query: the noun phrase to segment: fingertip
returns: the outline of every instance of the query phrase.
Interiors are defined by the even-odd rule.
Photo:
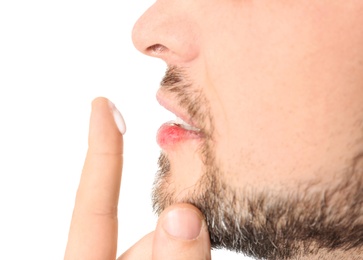
[[[89,131],[89,148],[92,152],[101,153],[122,154],[123,147],[123,139],[122,134],[117,124],[121,122],[116,122],[115,117],[116,112],[110,107],[110,103],[112,104],[107,98],[101,97],[97,97],[92,102],[92,108],[90,120]],[[120,113],[118,114],[122,117]],[[125,126],[123,132],[126,128]]]
[[[200,235],[203,224],[204,219],[201,213],[198,209],[191,205],[185,204],[178,204],[180,205],[175,205],[169,208],[162,214],[161,219],[161,225],[165,232],[172,237],[176,239],[191,240],[197,239]]]
[[[195,206],[188,204],[174,204],[166,209],[161,215],[158,222],[154,237],[153,259],[210,259],[211,253],[210,242],[208,230],[203,214]],[[168,248],[164,246],[168,244]]]
[[[92,109],[107,103],[110,101],[105,97],[97,97],[93,99],[91,104],[92,108]]]
[[[108,99],[104,97],[98,97],[93,100],[91,105],[92,107],[92,111],[96,110],[103,109],[106,105],[107,104],[113,116],[114,121],[120,133],[123,135],[126,133],[126,126],[125,121],[122,114],[115,105],[115,104]]]

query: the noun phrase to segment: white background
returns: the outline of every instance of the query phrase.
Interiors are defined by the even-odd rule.
[[[155,94],[165,70],[164,62],[141,55],[135,50],[131,41],[131,31],[136,19],[154,2],[149,0],[117,1],[85,1],[77,0],[49,1],[2,0],[0,4],[0,259],[63,259],[75,195],[87,147],[88,122],[91,102],[96,96],[105,96],[111,99],[123,114],[127,124],[124,153],[125,159],[119,209],[119,255],[155,227],[156,216],[152,213],[150,195],[159,149],[155,141],[155,135],[160,124],[174,118],[156,103]],[[248,259],[225,251],[213,251],[213,259]]]

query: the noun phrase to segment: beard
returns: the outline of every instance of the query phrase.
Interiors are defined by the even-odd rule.
[[[243,188],[236,190],[227,185],[220,176],[225,176],[211,160],[206,160],[205,172],[194,187],[193,191],[181,198],[168,188],[172,178],[169,160],[163,152],[159,159],[159,170],[155,180],[152,199],[154,211],[159,214],[167,207],[175,203],[189,203],[195,205],[204,214],[208,227],[212,248],[223,248],[250,256],[259,259],[291,259],[313,254],[317,254],[319,250],[341,250],[345,251],[358,248],[363,246],[363,188],[362,181],[363,171],[362,156],[357,157],[353,165],[345,174],[344,179],[340,180],[333,184],[325,186],[321,183],[313,182],[296,190],[276,192],[259,191],[248,188]]]
[[[173,181],[173,175],[167,155],[163,152],[159,159],[159,169],[155,180],[152,197],[154,210],[158,215],[167,207],[175,203],[189,203],[195,205],[204,214],[208,227],[212,248],[223,248],[250,256],[259,259],[291,259],[317,253],[321,250],[352,250],[363,246],[363,154],[357,155],[339,176],[344,177],[329,184],[314,180],[309,183],[297,183],[295,189],[291,188],[264,190],[252,187],[246,187],[234,188],[227,183],[226,177],[241,174],[237,172],[226,172],[216,156],[212,138],[213,137],[211,114],[205,109],[200,114],[201,108],[193,106],[188,109],[202,121],[208,119],[203,125],[209,125],[209,131],[202,129],[204,133],[204,138],[199,150],[203,166],[202,174],[198,181],[188,193],[182,197],[176,195],[176,191],[170,189],[169,183]],[[206,100],[201,93],[189,96],[180,93],[187,93],[188,89],[186,85],[178,91],[178,84],[172,84],[174,92],[183,97],[183,102],[190,104],[207,104]],[[180,82],[180,72],[177,80],[170,77],[172,73],[168,73],[163,82]]]
[[[169,184],[173,182],[173,175],[167,155],[163,152],[159,159],[159,169],[154,184],[152,197],[154,210],[158,215],[167,207],[175,203],[189,203],[195,205],[204,214],[208,227],[212,248],[223,248],[244,254],[259,259],[291,259],[318,253],[320,250],[324,251],[340,250],[344,251],[362,248],[363,241],[363,154],[357,155],[339,176],[344,176],[328,184],[315,180],[308,183],[299,183],[293,188],[263,190],[250,186],[235,188],[228,184],[225,176],[239,175],[239,172],[226,172],[217,158],[213,140],[213,122],[207,100],[201,91],[196,91],[190,82],[186,82],[186,76],[182,69],[172,67],[168,70],[160,86],[170,93],[174,93],[181,106],[185,107],[194,122],[198,122],[204,137],[198,151],[203,164],[202,175],[192,189],[181,197],[176,191],[171,189]]]

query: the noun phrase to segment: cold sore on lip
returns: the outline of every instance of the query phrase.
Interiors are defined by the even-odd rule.
[[[169,123],[164,123],[159,129],[157,133],[157,142],[159,146],[163,149],[168,148],[177,144],[183,141],[191,140],[194,139],[198,139],[202,137],[201,133],[198,131],[187,129],[180,125],[173,122],[167,122]]]

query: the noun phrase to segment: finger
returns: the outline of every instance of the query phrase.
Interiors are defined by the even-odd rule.
[[[92,111],[90,120],[89,135],[89,146],[77,193],[71,224],[66,252],[65,259],[88,259],[116,259],[117,235],[117,209],[121,177],[123,145],[123,139],[122,135],[118,129],[118,125],[123,121],[121,114],[114,111],[114,106],[106,98],[97,98],[92,103]]]
[[[161,215],[158,221],[157,227],[154,234],[153,249],[152,248],[153,255],[152,260],[162,260],[166,259],[171,260],[211,260],[211,251],[209,235],[206,223],[202,214],[197,208],[189,204],[174,204],[165,210]]]
[[[154,232],[151,232],[145,236],[130,248],[120,256],[117,260],[136,260],[140,259],[145,260],[151,260],[152,258],[152,245],[154,236]]]

